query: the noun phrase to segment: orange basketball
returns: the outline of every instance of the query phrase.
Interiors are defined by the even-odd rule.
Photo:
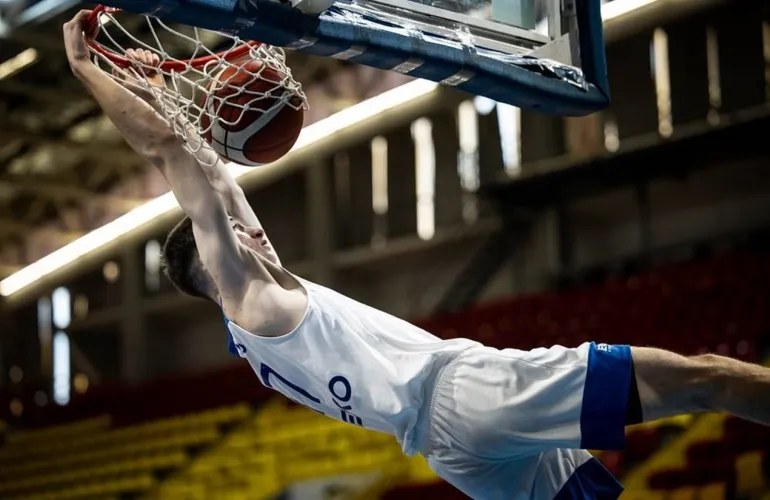
[[[208,85],[208,93],[201,104],[204,111],[201,121],[204,138],[219,155],[233,162],[248,166],[257,166],[275,161],[288,153],[297,140],[303,125],[304,111],[301,106],[302,100],[283,84],[287,77],[277,70],[257,60],[253,60],[230,65],[214,77]],[[217,120],[211,121],[209,116],[216,116]]]

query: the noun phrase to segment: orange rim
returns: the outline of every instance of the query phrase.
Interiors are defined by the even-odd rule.
[[[249,54],[252,48],[261,46],[261,42],[249,41],[232,49],[214,54],[184,61],[176,60],[167,60],[160,63],[159,69],[166,72],[182,72],[191,68],[196,69],[201,69],[212,62],[220,60],[231,61]],[[105,47],[96,40],[100,28],[99,19],[102,14],[113,14],[121,11],[122,9],[98,5],[91,11],[84,29],[88,45],[96,52],[108,59],[120,68],[126,68],[133,65],[134,61],[120,54]]]

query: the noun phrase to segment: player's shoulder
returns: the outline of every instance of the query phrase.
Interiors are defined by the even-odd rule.
[[[273,337],[284,335],[294,330],[304,316],[307,308],[307,296],[302,288],[296,288],[288,289],[278,283],[255,283],[240,298],[223,299],[222,307],[229,319],[248,332],[258,336]]]

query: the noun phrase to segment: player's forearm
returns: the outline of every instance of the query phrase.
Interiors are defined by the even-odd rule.
[[[185,129],[184,133],[189,149],[199,163],[210,184],[219,195],[228,213],[245,224],[251,225],[253,217],[249,217],[253,213],[246,203],[245,197],[242,190],[235,180],[228,171],[227,167],[216,152],[203,142],[197,130],[183,116],[177,115],[178,124]]]
[[[138,153],[155,164],[159,161],[158,154],[163,150],[162,145],[174,139],[173,133],[166,122],[145,102],[116,82],[89,61],[71,65],[73,71],[91,93],[102,109],[131,147]]]
[[[147,103],[119,84],[88,61],[81,64],[72,64],[73,71],[90,91],[105,113],[132,148],[158,168],[167,181],[183,210],[197,223],[205,225],[213,206],[222,203],[213,192],[207,179],[195,158],[183,148],[166,121]]]

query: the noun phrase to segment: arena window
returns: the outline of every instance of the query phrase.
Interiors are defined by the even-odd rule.
[[[521,119],[520,108],[500,103],[497,107],[499,130],[504,169],[509,175],[514,176],[520,174],[521,160]]]
[[[654,78],[658,113],[658,131],[661,137],[670,137],[673,132],[672,111],[670,81],[668,36],[665,30],[661,28],[657,28],[654,32],[651,44],[651,70]]]
[[[620,146],[619,131],[617,122],[614,116],[607,114],[604,123],[604,144],[607,151],[614,152],[618,150]]]
[[[70,399],[70,344],[68,335],[64,332],[59,331],[54,335],[53,342],[53,399],[57,404],[62,406],[68,404]]]
[[[117,281],[120,275],[120,268],[118,264],[113,261],[109,261],[103,265],[103,275],[105,279],[108,283],[113,283]]]
[[[41,344],[51,342],[52,330],[51,318],[52,314],[51,309],[51,301],[49,297],[45,296],[38,300],[37,314],[38,318],[38,334]]]
[[[435,151],[432,124],[428,118],[422,118],[412,123],[411,131],[415,147],[417,218],[417,232],[419,237],[424,240],[429,240],[435,235],[435,205],[434,201],[435,189]]]
[[[37,309],[38,333],[40,348],[40,362],[41,372],[47,375],[51,375],[51,346],[53,329],[52,320],[52,307],[51,298],[47,296],[43,296],[38,300]]]
[[[60,287],[55,289],[52,295],[53,314],[52,317],[54,326],[58,329],[62,330],[69,327],[71,320],[71,302],[70,293],[68,289],[64,287]]]
[[[145,254],[144,258],[145,262],[145,289],[152,292],[157,292],[160,288],[160,262],[161,248],[160,243],[156,240],[151,240],[146,243],[145,248]]]
[[[373,138],[370,145],[371,155],[372,181],[372,207],[374,215],[374,224],[372,238],[372,245],[379,245],[384,244],[387,236],[387,217],[389,201],[388,194],[388,146],[387,139],[381,136]]]
[[[53,338],[53,397],[55,402],[60,405],[66,405],[70,398],[70,368],[71,362],[69,337],[63,330],[69,327],[71,319],[71,299],[69,290],[64,287],[60,287],[53,291],[51,298],[53,326],[58,330]]]
[[[474,107],[478,113],[485,116],[490,114],[496,109],[497,105],[496,101],[482,96],[477,96],[472,101]]]
[[[720,120],[720,109],[722,105],[722,94],[721,87],[718,36],[716,30],[709,25],[706,29],[706,47],[707,67],[708,89],[710,108],[707,118],[712,125],[717,125]],[[763,28],[767,55],[766,59],[770,61],[770,30],[767,23],[763,23]],[[768,101],[770,101],[770,92],[768,95]]]
[[[475,193],[479,187],[480,182],[478,149],[479,147],[477,110],[479,106],[469,100],[460,104],[457,117],[459,142],[458,163],[458,173],[464,194],[462,204],[463,219],[468,223],[474,223],[478,217],[478,205]]]

